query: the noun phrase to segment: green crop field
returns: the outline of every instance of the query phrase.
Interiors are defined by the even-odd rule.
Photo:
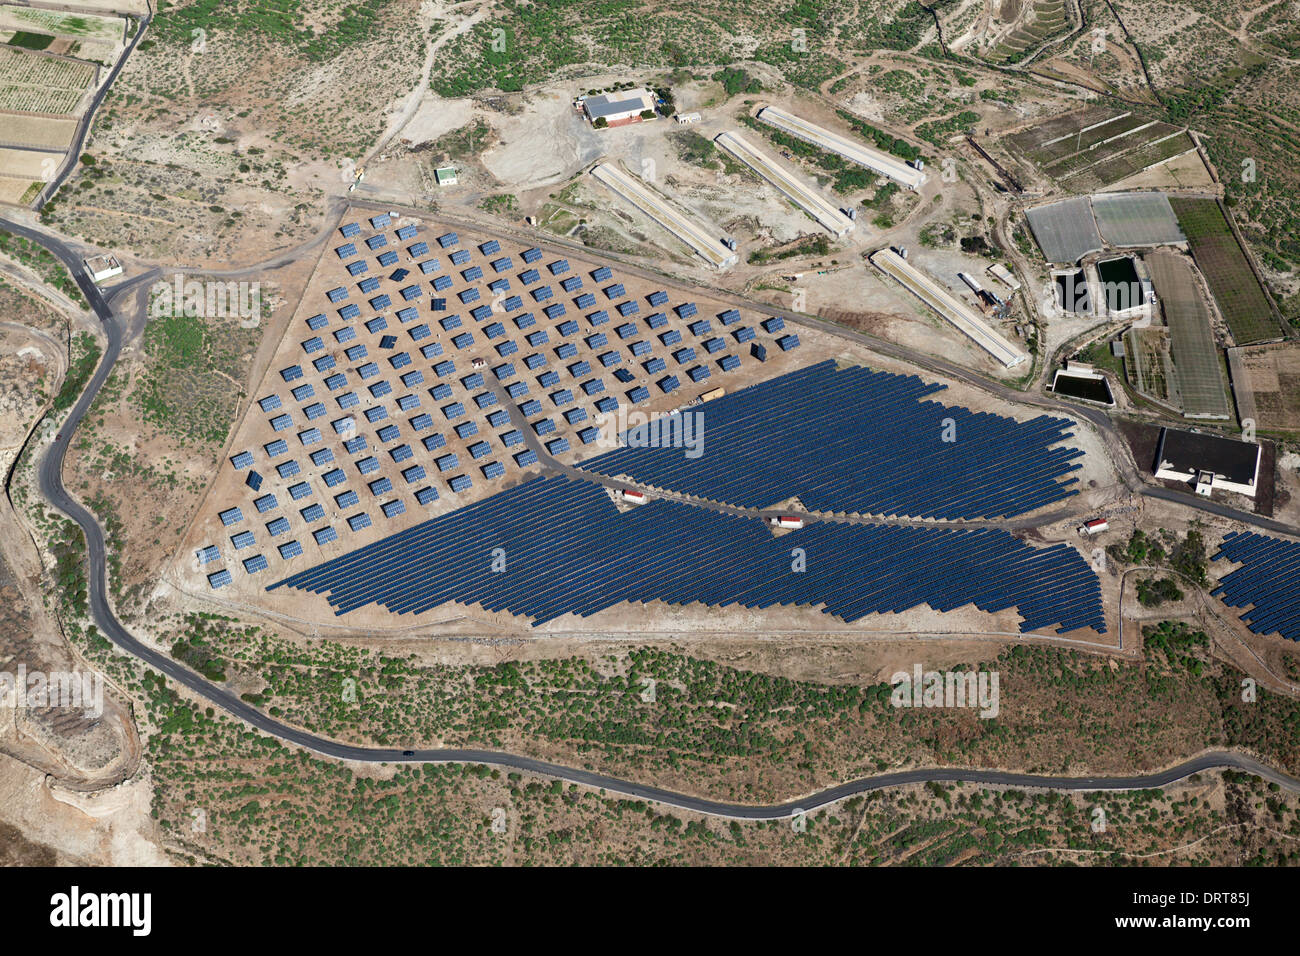
[[[1205,277],[1238,346],[1282,337],[1283,330],[1216,200],[1171,197],[1171,203],[1188,240],[1197,265]]]

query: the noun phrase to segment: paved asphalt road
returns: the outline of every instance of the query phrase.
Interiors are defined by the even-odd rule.
[[[780,804],[759,806],[709,800],[516,754],[476,749],[427,749],[408,751],[347,745],[289,726],[267,715],[164,654],[145,645],[127,631],[109,606],[106,579],[106,549],[102,529],[94,517],[68,494],[62,484],[61,471],[69,441],[115,364],[122,346],[122,321],[96,286],[84,275],[78,253],[48,234],[5,223],[10,230],[41,243],[67,265],[103,323],[107,339],[103,360],[39,465],[39,486],[44,497],[79,524],[86,538],[89,561],[89,597],[92,620],[112,643],[259,731],[327,757],[363,762],[464,763],[482,764],[536,774],[682,809],[727,818],[761,820],[783,819],[877,789],[933,781],[967,781],[979,784],[1075,791],[1112,791],[1158,788],[1200,772],[1227,767],[1251,773],[1294,792],[1300,792],[1300,781],[1237,752],[1209,752],[1157,773],[1124,777],[1056,777],[978,769],[924,768],[887,773],[855,780]]]

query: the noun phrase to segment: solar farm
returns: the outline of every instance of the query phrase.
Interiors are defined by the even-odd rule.
[[[466,509],[437,518],[357,552],[292,576],[274,585],[325,593],[340,615],[377,601],[395,614],[417,614],[450,601],[526,616],[539,625],[564,615],[587,616],[621,602],[736,604],[750,609],[789,605],[821,605],[825,613],[852,622],[872,613],[897,613],[925,603],[942,612],[970,604],[990,613],[1015,607],[1023,619],[1021,630],[1105,630],[1098,579],[1079,552],[1066,544],[1036,550],[1002,530],[815,524],[776,539],[761,522],[660,499],[621,515],[601,487],[565,478],[538,478]],[[811,556],[806,571],[795,570],[789,557],[796,547]],[[507,555],[504,570],[494,570],[493,549]]]
[[[484,236],[472,236],[409,217],[400,223],[381,213],[344,222],[326,251],[234,438],[229,457],[192,529],[193,551],[214,587],[227,581],[219,572],[232,568],[247,574],[306,554],[309,561],[367,543],[416,517],[453,509],[538,471],[540,453],[570,462],[600,438],[602,417],[632,410],[659,415],[800,364],[800,337],[779,315],[752,314],[616,271],[609,265]]]
[[[1233,532],[1227,534],[1213,560],[1241,565],[1223,575],[1212,593],[1230,607],[1244,609],[1241,618],[1255,634],[1276,634],[1293,641],[1300,641],[1300,543],[1250,532]]]
[[[174,566],[186,589],[217,599],[310,606],[336,617],[364,609],[401,619],[451,604],[525,625],[580,618],[629,602],[765,609],[795,603],[846,621],[924,606],[938,613],[969,605],[1027,631],[1106,630],[1098,581],[1074,547],[1035,548],[994,527],[890,526],[888,520],[984,522],[1035,513],[1076,496],[1084,461],[1073,420],[1057,416],[992,414],[946,399],[944,384],[833,359],[822,333],[795,328],[788,316],[745,309],[595,259],[393,213],[352,210],[327,246],[252,399]],[[841,555],[781,592],[764,569],[799,545],[780,540],[757,510],[791,506],[813,517],[798,539]],[[634,414],[700,416],[705,454],[691,458],[679,447],[638,447],[613,441]],[[911,550],[932,571],[910,571],[906,588],[869,563],[883,542],[888,556]],[[478,581],[470,557],[506,547],[509,573]],[[939,570],[979,556],[994,563],[958,582]],[[626,505],[618,489],[643,488],[650,507]],[[709,566],[739,569],[707,585],[696,571]],[[698,541],[702,564],[691,564],[682,551],[686,539]],[[673,573],[653,577],[665,561]]]
[[[840,369],[826,361],[711,402],[706,411],[706,454],[689,460],[672,448],[628,447],[604,453],[579,464],[582,469],[697,498],[749,508],[767,508],[796,495],[806,510],[821,513],[958,520],[1003,518],[1026,514],[1069,497],[1083,452],[1067,444],[1073,433],[1071,420],[1043,415],[1024,422],[946,405],[934,399],[944,387],[923,380],[859,367]],[[846,419],[863,424],[863,430],[844,428]],[[956,441],[943,440],[950,421]]]

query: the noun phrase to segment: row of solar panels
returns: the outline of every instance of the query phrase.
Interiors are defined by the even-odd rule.
[[[638,483],[744,507],[765,507],[797,495],[808,510],[957,520],[1003,518],[1026,513],[1072,495],[1083,452],[1064,444],[1073,434],[1070,420],[1041,416],[1026,422],[924,400],[943,388],[916,378],[855,367],[839,369],[830,360],[713,400],[703,407],[709,437],[701,457],[687,459],[674,448],[624,447],[580,463],[580,467],[607,475],[626,475]]]
[[[1212,593],[1229,606],[1246,610],[1240,615],[1252,632],[1260,634],[1278,634],[1289,640],[1300,640],[1300,543],[1256,533],[1235,531],[1227,534],[1213,560],[1237,563],[1242,566],[1224,574]]]
[[[325,594],[340,615],[376,602],[394,613],[419,613],[449,601],[527,616],[537,625],[566,614],[588,615],[625,601],[763,608],[794,605],[817,606],[849,622],[873,613],[897,613],[923,604],[943,612],[971,604],[990,613],[1015,607],[1023,618],[1022,630],[1091,628],[1104,632],[1099,581],[1079,553],[1069,546],[1033,549],[1004,531],[817,523],[778,539],[759,522],[661,499],[620,515],[601,487],[565,478],[538,478],[452,513],[428,521],[271,585]],[[791,564],[790,555],[795,546],[807,555],[801,571]],[[492,558],[504,552],[505,571]]]

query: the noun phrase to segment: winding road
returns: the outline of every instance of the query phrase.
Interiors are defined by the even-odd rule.
[[[713,800],[517,754],[490,750],[449,748],[407,750],[351,745],[322,737],[275,719],[133,636],[119,621],[110,604],[106,576],[107,551],[103,531],[95,517],[68,493],[61,480],[62,465],[71,439],[118,360],[124,340],[123,321],[112,303],[126,300],[139,286],[137,279],[115,287],[107,298],[84,274],[80,253],[57,236],[5,221],[3,227],[41,244],[68,267],[103,325],[107,343],[99,366],[39,463],[38,482],[42,496],[81,527],[87,542],[90,617],[112,644],[180,684],[208,702],[266,734],[329,758],[369,763],[472,763],[531,773],[684,810],[731,819],[756,820],[788,819],[878,789],[935,781],[1074,791],[1122,791],[1162,787],[1206,770],[1231,769],[1253,774],[1292,792],[1300,792],[1300,781],[1241,752],[1207,752],[1156,773],[1118,777],[1058,777],[989,769],[921,768],[890,772],[853,780],[779,804],[755,805]]]

